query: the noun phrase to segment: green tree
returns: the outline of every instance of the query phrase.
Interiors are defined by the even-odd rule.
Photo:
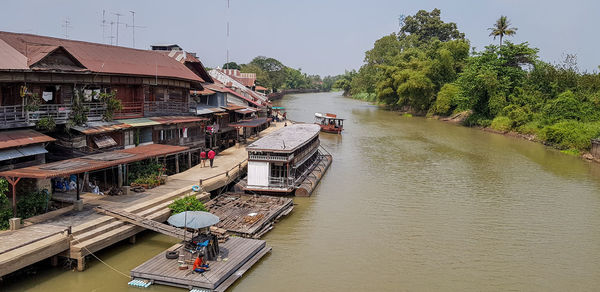
[[[413,16],[407,16],[404,20],[404,24],[400,31],[400,39],[406,38],[409,36],[414,36],[419,42],[426,42],[434,38],[436,38],[443,42],[455,39],[464,39],[464,33],[461,33],[458,29],[456,23],[451,22],[447,23],[441,20],[441,11],[437,8],[428,13],[426,10],[420,10]]]
[[[491,32],[489,36],[493,36],[495,41],[496,37],[499,37],[499,41],[501,47],[502,45],[504,35],[505,36],[511,36],[515,35],[518,29],[514,27],[510,27],[510,22],[506,16],[500,16],[500,17],[496,22],[493,27],[488,28]]]
[[[223,69],[235,69],[240,70],[241,68],[241,66],[235,62],[230,62],[223,64]]]

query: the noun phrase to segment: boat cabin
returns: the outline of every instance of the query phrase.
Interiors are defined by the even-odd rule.
[[[344,119],[338,118],[337,119],[337,115],[329,113],[315,113],[315,124],[318,124],[323,132],[332,133],[338,134],[342,132]]]
[[[273,192],[291,195],[320,161],[321,157],[319,150],[320,143],[319,136],[320,126],[313,124],[294,124],[278,130],[258,140],[247,146],[248,156],[248,175],[245,190],[257,192]]]

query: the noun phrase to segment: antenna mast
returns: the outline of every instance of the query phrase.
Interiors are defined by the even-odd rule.
[[[116,27],[116,46],[120,45],[119,44],[119,25],[123,23],[120,23],[120,16],[122,16],[122,14],[118,13],[112,13],[117,16]]]
[[[135,29],[138,28],[145,28],[145,26],[136,26],[135,23],[135,11],[128,11],[131,13],[132,17],[132,25],[125,24],[127,29],[127,27],[130,27],[132,28],[132,47],[135,48]]]
[[[230,0],[227,0],[227,17],[226,40],[226,68],[224,69],[229,69],[229,46],[230,26]]]
[[[106,26],[105,12],[106,12],[103,8],[102,15],[102,21],[100,26],[102,27],[102,41],[105,42],[106,42]]]
[[[67,17],[64,21],[64,24],[62,26],[65,30],[64,34],[63,34],[66,39],[69,39],[69,36],[68,29],[72,27],[70,24],[70,21]]]

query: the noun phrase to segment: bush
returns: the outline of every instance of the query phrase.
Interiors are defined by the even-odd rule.
[[[515,105],[510,105],[504,108],[504,110],[507,116],[512,122],[511,126],[512,128],[516,128],[521,126],[531,121],[532,117],[532,116],[531,112],[528,107],[522,107]]]
[[[544,127],[540,133],[542,139],[554,145],[560,149],[567,149],[571,148],[581,150],[588,150],[591,146],[591,140],[598,137],[600,134],[600,123],[597,122],[593,123],[583,123],[578,121],[570,120],[568,121],[564,121],[548,126]]]
[[[128,173],[128,177],[129,181],[134,181],[140,178],[144,178],[155,177],[163,175],[166,171],[164,165],[157,163],[153,161],[148,160],[146,161],[141,161],[130,164]]]
[[[17,205],[17,216],[23,219],[29,218],[46,212],[48,203],[50,200],[50,195],[48,190],[43,190],[29,193],[18,200]]]
[[[190,195],[183,198],[174,200],[175,201],[168,206],[172,211],[173,214],[177,214],[186,211],[207,211],[203,203],[198,200],[194,195]]]
[[[9,200],[6,195],[9,189],[8,187],[8,183],[3,177],[0,181],[0,230],[4,230],[9,228],[9,219],[13,217],[11,204]]]
[[[538,134],[540,129],[539,124],[537,121],[532,121],[517,128],[517,131],[520,133],[530,135],[536,135]]]
[[[448,116],[451,112],[456,100],[460,93],[459,87],[453,84],[448,83],[443,86],[440,90],[437,95],[436,101],[432,107],[432,112],[435,114],[444,115]]]
[[[580,113],[582,108],[581,106],[581,102],[577,100],[574,93],[570,91],[566,91],[562,93],[556,98],[550,101],[544,106],[544,115],[550,125],[560,120],[581,120]]]
[[[512,122],[510,118],[503,116],[498,116],[492,120],[490,127],[495,130],[499,131],[506,132],[510,131],[512,127]]]

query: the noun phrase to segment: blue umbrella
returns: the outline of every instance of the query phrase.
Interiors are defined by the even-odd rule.
[[[209,227],[216,224],[220,221],[219,217],[208,212],[198,211],[186,211],[170,216],[166,222],[176,227],[184,227],[193,229],[197,229]]]

